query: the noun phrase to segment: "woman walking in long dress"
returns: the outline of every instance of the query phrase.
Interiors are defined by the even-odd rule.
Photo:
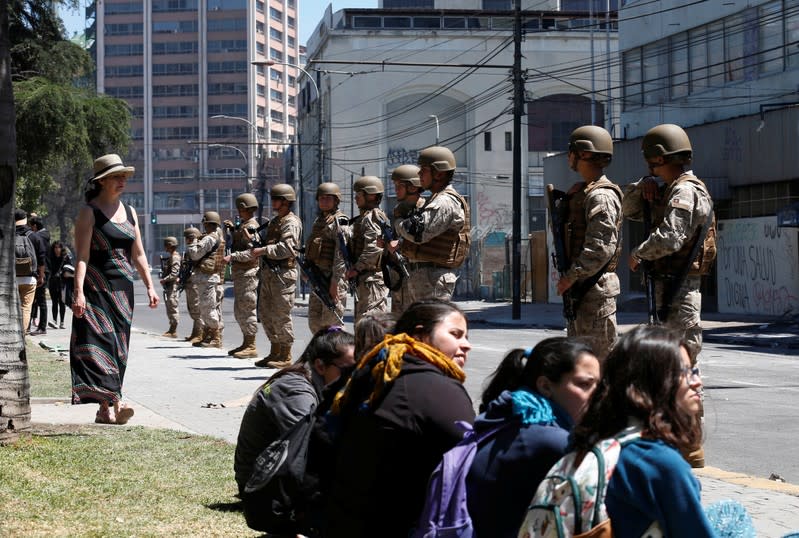
[[[72,306],[74,316],[70,346],[70,363],[72,374],[72,404],[100,403],[95,422],[125,424],[134,414],[133,409],[120,404],[122,387],[128,356],[128,348],[134,301],[134,265],[146,287],[150,308],[156,308],[159,301],[150,275],[135,211],[121,200],[128,178],[134,174],[134,167],[125,167],[119,155],[109,154],[96,159],[94,163],[94,174],[86,194],[87,205],[80,210],[75,227],[76,265]]]

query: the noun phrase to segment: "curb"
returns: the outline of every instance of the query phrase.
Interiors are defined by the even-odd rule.
[[[781,493],[799,497],[799,486],[785,482],[779,482],[749,475],[741,473],[727,471],[717,468],[708,466],[703,468],[693,469],[694,473],[699,477],[716,479],[733,484],[753,488]]]

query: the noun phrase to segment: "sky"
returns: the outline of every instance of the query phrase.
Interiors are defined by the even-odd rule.
[[[376,8],[379,0],[349,0],[329,2],[328,0],[296,0],[299,7],[299,42],[304,45],[323,15],[327,6],[332,2],[333,12],[346,8]],[[78,11],[69,11],[61,7],[59,11],[67,30],[67,36],[71,37],[74,33],[82,31],[85,26],[84,22],[83,7]]]

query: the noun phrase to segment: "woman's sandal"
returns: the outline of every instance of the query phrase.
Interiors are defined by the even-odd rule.
[[[110,408],[104,408],[106,409],[100,408],[96,414],[95,423],[106,424],[113,424],[116,422],[112,418],[110,414]]]
[[[125,425],[134,414],[134,409],[126,406],[122,406],[116,414],[116,424],[121,425]]]

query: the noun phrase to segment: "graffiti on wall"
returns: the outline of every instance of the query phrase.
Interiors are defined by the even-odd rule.
[[[471,233],[473,242],[479,241],[494,232],[504,232],[510,234],[512,229],[512,210],[509,203],[500,201],[508,197],[502,195],[497,189],[489,186],[479,185],[475,200],[476,218],[475,220],[476,224],[472,229]]]
[[[757,314],[778,316],[799,311],[799,252],[796,228],[778,228],[776,216],[719,221],[717,269],[718,285],[718,306],[720,312]]]
[[[418,150],[410,150],[403,148],[389,148],[386,158],[388,168],[391,169],[404,164],[415,164],[418,159]]]

